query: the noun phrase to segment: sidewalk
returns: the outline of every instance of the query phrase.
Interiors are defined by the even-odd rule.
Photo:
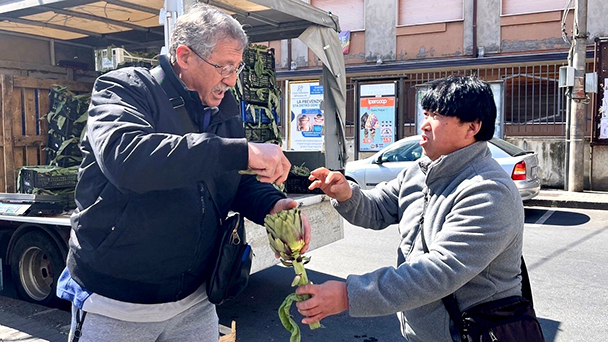
[[[5,342],[11,341],[30,342],[65,342],[69,331],[70,313],[65,311],[45,307],[6,297],[0,297],[0,341]],[[608,210],[608,192],[597,192],[587,191],[578,193],[559,190],[541,190],[540,194],[534,199],[524,202],[524,206],[591,209]]]
[[[70,313],[66,311],[46,307],[3,296],[0,299],[0,341],[5,342],[11,341],[28,342],[66,342],[70,326]]]
[[[608,210],[608,192],[593,191],[575,192],[571,192],[560,190],[549,189],[547,190],[542,190],[538,196],[530,200],[524,202],[524,206],[554,207],[565,208],[592,209],[601,210]]]

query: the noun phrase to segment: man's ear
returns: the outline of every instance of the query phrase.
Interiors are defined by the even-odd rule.
[[[187,47],[184,45],[179,45],[176,50],[176,61],[179,66],[181,70],[186,70],[191,66],[192,66],[195,56],[196,57],[192,51]]]
[[[482,124],[480,120],[475,120],[475,121],[467,123],[468,127],[467,131],[466,136],[467,139],[472,138],[480,131],[481,127]]]

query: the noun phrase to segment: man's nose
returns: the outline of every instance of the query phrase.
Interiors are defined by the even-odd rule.
[[[429,129],[430,126],[429,121],[430,116],[425,116],[423,121],[420,127],[421,131],[425,131]]]
[[[238,75],[237,73],[233,73],[233,74],[226,78],[223,78],[222,82],[229,87],[233,87],[235,86],[237,81]]]

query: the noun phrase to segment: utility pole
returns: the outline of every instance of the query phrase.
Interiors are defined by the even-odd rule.
[[[568,177],[568,191],[575,192],[582,192],[584,188],[584,132],[585,118],[587,110],[587,105],[585,89],[586,59],[587,33],[587,0],[576,0],[575,11],[573,50],[574,84],[571,95],[570,130],[569,140]]]

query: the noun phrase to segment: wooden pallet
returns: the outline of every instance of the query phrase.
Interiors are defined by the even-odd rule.
[[[234,320],[231,322],[231,326],[230,328],[226,326],[220,324],[219,326],[220,334],[219,342],[236,342],[236,323]]]

